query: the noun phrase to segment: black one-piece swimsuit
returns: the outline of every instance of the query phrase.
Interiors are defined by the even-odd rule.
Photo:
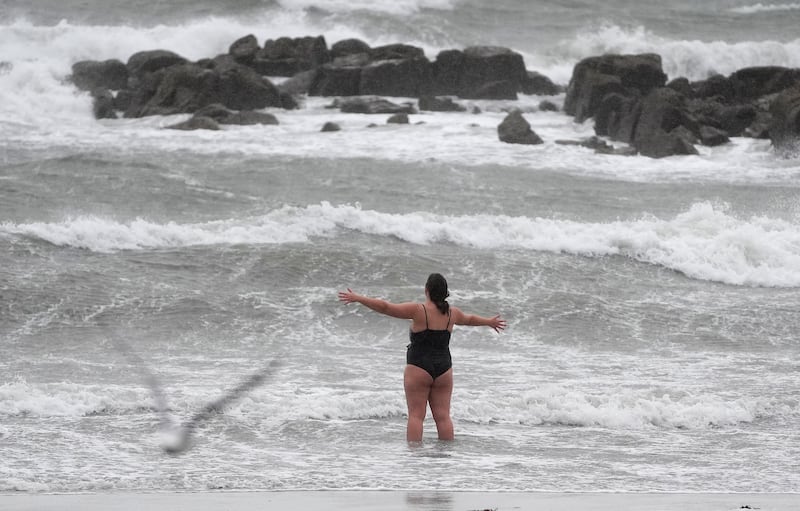
[[[407,363],[424,369],[435,379],[443,374],[452,367],[452,363],[449,345],[451,334],[449,330],[450,314],[448,310],[448,323],[445,330],[432,330],[428,328],[428,320],[427,311],[423,305],[426,318],[426,329],[419,332],[410,331],[410,343],[407,348]]]

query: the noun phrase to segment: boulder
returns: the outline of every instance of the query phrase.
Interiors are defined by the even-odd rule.
[[[93,114],[96,119],[113,119],[117,118],[116,112],[114,106],[114,98],[111,92],[107,89],[94,89],[91,94],[93,99]]]
[[[633,134],[632,144],[641,155],[657,158],[680,154],[698,154],[691,141],[681,134],[681,130],[673,131],[679,127],[689,127],[693,121],[686,115],[685,99],[681,94],[669,88],[663,87],[653,90],[640,101],[636,114],[635,127]],[[695,125],[688,130],[693,133],[699,130]]]
[[[533,71],[527,71],[526,77],[521,84],[521,92],[527,95],[556,95],[562,93],[562,88],[553,83],[551,79],[540,73]]]
[[[416,112],[413,106],[409,104],[396,104],[382,98],[374,97],[355,97],[342,100],[339,104],[340,111],[344,113],[379,114],[390,114],[401,113],[412,114]]]
[[[250,34],[232,43],[229,49],[229,53],[236,62],[246,65],[252,65],[260,48],[257,40],[254,35]]]
[[[473,46],[462,50],[446,50],[439,53],[432,67],[434,84],[433,89],[436,95],[451,95],[467,98],[486,97],[486,91],[492,88],[489,84],[506,81],[511,83],[503,88],[503,100],[509,97],[505,90],[521,91],[528,77],[522,56],[518,53],[504,47],[488,46]]]
[[[514,82],[507,80],[493,81],[487,82],[480,86],[467,92],[462,93],[462,97],[469,99],[509,100],[517,100],[516,86]]]
[[[730,75],[729,80],[736,98],[740,101],[751,101],[764,96],[780,92],[788,88],[800,84],[800,69],[794,69],[777,66],[759,66],[740,69]]]
[[[699,139],[702,144],[708,146],[717,146],[730,142],[728,135],[725,131],[709,126],[701,126],[699,130]]]
[[[559,107],[554,103],[548,100],[543,100],[538,104],[538,108],[540,111],[555,112],[559,111]]]
[[[227,108],[221,104],[212,104],[202,108],[195,112],[195,117],[208,117],[220,124],[237,125],[276,125],[280,123],[273,114],[264,112],[256,112],[251,110],[239,111],[234,111]]]
[[[308,36],[296,38],[282,37],[274,40],[270,39],[266,41],[263,49],[257,55],[252,65],[259,74],[271,76],[293,76],[298,73],[319,67],[331,60],[331,53],[323,36],[312,37]]]
[[[183,122],[167,126],[166,129],[186,130],[186,131],[203,129],[208,130],[219,130],[221,129],[219,125],[215,120],[208,117],[198,116],[193,116],[193,117]]]
[[[785,90],[776,96],[770,104],[770,111],[772,118],[769,128],[769,136],[776,151],[783,155],[796,156],[800,150],[800,85]]]
[[[220,82],[219,75],[212,71],[193,64],[183,64],[170,67],[156,72],[150,77],[134,96],[133,100],[125,116],[138,117],[153,115],[170,115],[180,113],[192,113],[204,106],[215,103],[223,103],[223,99],[220,93]],[[155,90],[147,97],[151,89],[152,82],[156,84]]]
[[[329,122],[325,122],[321,130],[321,132],[334,132],[339,131],[341,130],[341,126],[337,123],[328,121]]]
[[[389,60],[398,60],[421,59],[425,58],[424,52],[421,48],[405,44],[398,43],[381,46],[369,49],[367,53],[372,61]]]
[[[229,108],[236,110],[255,110],[273,106],[278,108],[283,106],[279,91],[271,82],[250,68],[239,64],[222,56],[214,60],[214,71],[219,74],[219,94],[222,104]]]
[[[167,50],[151,50],[138,52],[130,56],[127,62],[126,66],[131,77],[139,78],[148,73],[152,73],[165,68],[176,65],[185,64],[189,61],[175,53]]]
[[[369,54],[370,50],[370,45],[359,39],[352,38],[339,41],[332,45],[330,51],[330,55],[332,59],[348,55],[357,54]]]
[[[441,97],[424,95],[419,97],[418,106],[421,111],[457,112],[462,112],[466,111],[466,107],[457,103],[451,97]]]
[[[576,64],[566,92],[564,110],[567,114],[575,116],[579,122],[594,116],[594,111],[607,93],[616,93],[629,97],[644,96],[655,88],[664,87],[667,77],[663,71],[660,56],[655,54],[622,55],[616,54],[605,55],[585,58]]]
[[[361,66],[346,65],[342,65],[335,61],[332,63],[326,64],[317,69],[309,87],[308,94],[312,96],[356,96],[360,94]]]
[[[404,97],[416,97],[429,92],[432,79],[432,71],[430,62],[424,56],[407,59],[382,60],[371,63],[361,68],[359,87],[359,95],[374,95]]]
[[[517,144],[525,144],[534,145],[543,143],[542,139],[532,130],[529,123],[524,118],[520,110],[512,110],[497,127],[499,140],[506,143]]]
[[[111,59],[103,61],[93,61],[89,60],[76,62],[72,67],[71,79],[78,88],[87,91],[91,91],[99,88],[113,90],[120,90],[126,88],[128,82],[129,74],[127,66],[117,59]]]
[[[387,119],[387,124],[409,124],[409,118],[407,113],[398,113],[391,116]]]

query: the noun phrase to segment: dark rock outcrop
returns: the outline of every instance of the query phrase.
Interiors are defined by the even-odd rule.
[[[529,78],[521,55],[507,48],[491,46],[474,46],[461,50],[446,50],[439,53],[433,63],[434,92],[438,95],[452,95],[469,99],[516,99],[516,92],[523,90],[523,85]],[[499,93],[499,97],[492,96],[493,92]],[[509,82],[498,86],[498,82]],[[509,91],[514,91],[512,97]]]
[[[770,109],[772,120],[769,126],[769,135],[773,145],[780,154],[794,156],[800,152],[800,84],[783,91],[771,102]]]
[[[252,66],[260,74],[270,76],[293,76],[298,73],[319,67],[331,60],[331,53],[323,36],[312,37],[308,36],[296,38],[282,37],[274,40],[270,39],[265,42],[263,49],[256,53]]]
[[[129,76],[128,67],[123,63],[116,59],[101,61],[79,61],[72,65],[72,70],[71,79],[78,88],[83,90],[90,91],[100,88],[102,89],[119,90],[126,88]]]
[[[334,132],[339,131],[341,130],[341,126],[337,123],[329,121],[324,123],[323,127],[321,128],[321,132]]]
[[[193,116],[193,117],[185,121],[165,127],[168,129],[172,129],[188,131],[203,129],[206,130],[219,130],[221,129],[218,123],[213,119],[209,117],[199,116]]]
[[[466,107],[457,103],[451,97],[442,97],[425,95],[419,97],[418,106],[421,111],[455,112],[463,112],[467,110]]]
[[[667,77],[662,69],[660,56],[653,54],[644,54],[640,55],[605,55],[583,59],[574,67],[573,74],[567,88],[564,106],[564,110],[567,114],[575,116],[577,122],[581,122],[595,115],[596,110],[605,96],[614,92],[623,96],[644,96],[653,89],[665,86]]]
[[[354,97],[341,100],[338,104],[341,112],[346,113],[377,114],[389,114],[402,113],[411,114],[416,113],[415,108],[409,104],[397,104],[378,97]]]
[[[130,56],[126,64],[130,76],[134,78],[141,78],[146,74],[151,73],[173,66],[188,63],[186,59],[175,53],[167,50],[150,50],[138,52]]]
[[[197,117],[208,117],[223,125],[278,125],[279,121],[273,114],[265,112],[258,112],[250,110],[238,111],[231,110],[220,104],[212,104],[198,110],[194,115]]]
[[[512,110],[497,127],[499,140],[506,143],[517,144],[525,144],[534,145],[543,143],[542,139],[532,130],[530,124],[524,118],[520,110]]]

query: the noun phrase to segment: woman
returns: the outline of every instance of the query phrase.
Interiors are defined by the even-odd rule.
[[[422,303],[411,302],[395,304],[384,300],[356,294],[348,288],[346,292],[339,292],[339,299],[346,304],[356,302],[380,313],[393,317],[411,320],[410,335],[411,342],[408,346],[406,367],[404,373],[404,386],[408,409],[407,441],[418,442],[422,440],[424,417],[429,403],[436,424],[439,440],[450,440],[454,438],[453,426],[450,414],[450,405],[453,386],[453,377],[449,342],[453,325],[489,326],[499,333],[506,328],[506,321],[498,315],[490,318],[465,313],[456,307],[450,307],[447,299],[449,295],[446,280],[442,275],[435,273],[430,275],[425,286],[426,302]]]

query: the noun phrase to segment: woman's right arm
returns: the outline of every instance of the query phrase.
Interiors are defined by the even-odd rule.
[[[454,317],[454,323],[458,325],[473,326],[487,326],[492,328],[498,333],[506,328],[506,322],[499,314],[492,317],[484,317],[472,314],[466,314],[457,308],[453,307]]]

